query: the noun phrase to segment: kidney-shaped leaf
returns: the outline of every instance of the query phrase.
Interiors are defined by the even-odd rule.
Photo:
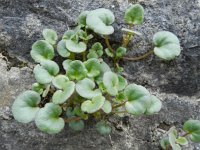
[[[57,43],[56,42],[58,38],[57,34],[54,30],[50,29],[44,29],[42,33],[45,40],[51,44],[53,45]]]
[[[107,100],[105,100],[103,107],[102,105],[102,110],[106,113],[108,114],[109,113],[112,111],[112,107],[111,103]]]
[[[88,71],[87,74],[88,77],[95,77],[99,75],[101,70],[101,66],[99,60],[95,58],[90,58],[92,59],[89,59],[85,62],[84,63],[87,70]]]
[[[96,126],[97,131],[102,135],[106,135],[111,133],[111,128],[105,121],[101,121],[97,123]]]
[[[44,61],[40,64],[42,65],[36,65],[33,71],[36,79],[38,83],[42,84],[46,84],[51,82],[53,80],[54,76],[56,76],[57,75],[59,71],[59,66],[53,61],[48,60]]]
[[[118,90],[119,80],[117,74],[114,73],[110,71],[105,73],[104,74],[103,79],[103,83],[107,91],[110,95],[114,96],[118,94]]]
[[[71,52],[77,53],[81,53],[85,51],[86,49],[87,48],[85,43],[83,42],[78,42],[71,40],[66,40],[66,48]]]
[[[81,120],[77,121],[73,121],[68,123],[69,127],[74,130],[76,131],[80,131],[84,129],[84,122]]]
[[[136,4],[132,5],[126,10],[124,18],[125,22],[129,24],[141,25],[143,23],[144,17],[144,11],[143,7],[139,4]]]
[[[92,99],[94,97],[102,95],[100,90],[98,89],[94,90],[95,86],[94,80],[93,82],[91,79],[86,78],[80,81],[78,81],[78,83],[76,85],[76,90],[79,95],[83,97],[88,99]]]
[[[67,69],[66,72],[67,70],[67,75],[70,79],[75,80],[81,80],[86,77],[87,73],[87,69],[86,69],[84,64],[80,61],[79,60],[75,60],[75,61],[70,62],[68,67],[65,69]]]
[[[198,120],[189,120],[185,122],[183,128],[184,131],[190,134],[190,137],[191,141],[196,142],[200,142],[200,121]]]
[[[58,42],[57,49],[59,55],[63,57],[69,57],[70,55],[70,53],[66,47],[66,40],[62,40]]]
[[[67,101],[68,98],[74,93],[75,87],[75,83],[71,81],[67,81],[69,82],[64,82],[66,83],[61,85],[63,86],[62,90],[57,90],[54,94],[52,98],[53,102],[53,103],[57,104],[61,104]]]
[[[40,40],[38,41],[37,41],[32,45],[31,56],[36,62],[41,62],[45,60],[52,59],[54,56],[54,50],[53,46],[46,41],[44,40]]]
[[[39,102],[40,104],[41,98],[38,92],[28,90],[19,95],[14,102],[12,106],[12,111],[14,118],[18,121],[22,123],[28,123],[34,120],[35,118],[36,113],[38,112],[40,108],[38,106]]]
[[[140,85],[135,84],[131,84],[127,86],[124,92],[128,100],[128,102],[126,102],[125,107],[128,113],[135,115],[140,115],[145,113],[147,106],[149,106],[150,102],[150,94],[146,88]]]
[[[64,75],[57,75],[53,80],[52,82],[55,87],[59,89],[63,89],[64,88],[67,81],[69,81],[68,77]]]
[[[84,112],[91,113],[93,113],[99,110],[104,105],[105,99],[103,96],[97,96],[95,97],[91,100],[84,101],[81,106],[81,110]]]
[[[181,50],[180,47],[179,38],[178,40],[177,36],[170,32],[166,31],[160,31],[155,34],[153,38],[153,42],[155,46],[154,50],[154,54],[160,58],[161,58],[165,60],[171,60],[175,58],[176,56],[180,55]]]
[[[150,100],[150,104],[151,105],[147,106],[147,110],[146,110],[145,114],[150,115],[156,113],[158,113],[161,109],[162,105],[161,101],[156,97],[157,96],[151,95]]]
[[[60,132],[64,127],[65,123],[63,119],[59,117],[61,115],[62,111],[61,107],[60,106],[53,103],[47,103],[44,108],[41,108],[37,114],[35,120],[36,126],[42,131],[51,134],[55,134]]]
[[[87,14],[90,12],[88,11],[83,11],[78,17],[78,21],[77,21],[79,25],[83,25],[86,26],[86,20]]]
[[[90,28],[96,33],[103,35],[109,35],[113,33],[114,32],[114,28],[110,25],[114,22],[115,18],[114,15],[110,10],[102,8],[100,8],[89,12],[86,19],[86,22],[89,28]]]

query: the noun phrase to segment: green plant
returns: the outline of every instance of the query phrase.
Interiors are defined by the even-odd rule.
[[[183,146],[188,145],[189,141],[197,143],[200,142],[200,121],[198,120],[189,120],[184,123],[182,133],[178,133],[178,132],[175,127],[170,128],[170,129],[160,142],[162,149],[167,150],[181,150],[181,146]]]
[[[70,128],[81,131],[84,127],[84,121],[94,117],[98,123],[96,127],[100,134],[108,134],[112,131],[107,118],[115,114],[126,113],[133,115],[151,115],[159,112],[162,106],[161,102],[157,97],[153,95],[143,86],[135,84],[128,84],[127,80],[121,74],[123,70],[118,63],[120,59],[140,60],[148,56],[153,53],[162,59],[167,60],[173,59],[180,54],[180,46],[178,38],[173,34],[167,31],[160,31],[154,35],[153,42],[155,46],[154,50],[147,53],[142,56],[134,58],[130,58],[124,57],[127,51],[127,46],[129,42],[134,35],[140,35],[140,33],[132,30],[133,25],[139,25],[143,23],[144,17],[144,10],[141,5],[137,4],[131,6],[126,10],[124,20],[130,27],[129,29],[123,28],[122,31],[125,32],[122,44],[115,50],[110,43],[108,36],[114,32],[112,25],[115,19],[114,15],[110,10],[102,8],[90,11],[85,11],[80,14],[77,21],[78,25],[75,29],[66,31],[59,42],[56,42],[59,38],[54,30],[46,29],[43,32],[44,39],[36,41],[32,46],[31,55],[34,60],[38,63],[33,70],[37,83],[34,83],[31,90],[26,91],[19,95],[12,106],[12,111],[15,119],[20,122],[25,123],[35,121],[36,125],[40,130],[50,134],[54,134],[60,132],[64,127],[65,123],[68,123]],[[59,65],[53,60],[55,55],[54,49],[56,49],[59,55],[66,59],[61,63],[65,71],[64,73]],[[100,42],[90,43],[94,33],[103,37],[105,40],[106,48]],[[104,54],[112,58],[111,67],[101,58]],[[78,56],[82,55],[82,59]]]

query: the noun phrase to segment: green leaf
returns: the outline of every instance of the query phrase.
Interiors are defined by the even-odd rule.
[[[104,112],[108,114],[109,113],[112,111],[112,107],[111,103],[107,100],[105,100],[104,105],[103,103],[102,109]]]
[[[122,91],[127,85],[128,84],[126,79],[120,75],[118,75],[118,81],[119,79],[118,87],[118,91]]]
[[[81,80],[86,77],[87,73],[87,70],[82,62],[78,60],[76,60],[71,62],[70,61],[68,68],[66,69],[67,73],[67,76],[72,80]]]
[[[82,111],[80,107],[75,107],[73,111],[75,115],[79,116],[80,117],[85,120],[89,119],[88,118],[88,115],[83,112]]]
[[[67,101],[74,92],[75,88],[75,83],[72,81],[67,81],[69,82],[64,82],[66,83],[61,86],[63,86],[62,90],[57,90],[53,95],[52,99],[53,103],[57,104],[61,104]]]
[[[103,54],[103,47],[101,43],[97,42],[93,44],[91,48],[91,50],[93,50],[97,53],[98,57],[101,57]]]
[[[98,89],[94,90],[95,86],[95,83],[90,79],[86,78],[82,80],[77,82],[76,86],[76,90],[79,95],[83,97],[88,99],[92,99],[94,97],[102,95],[100,90]]]
[[[74,36],[75,32],[74,30],[67,30],[64,34],[62,38],[62,39],[69,40]]]
[[[108,93],[113,96],[117,95],[118,93],[119,80],[117,75],[114,73],[110,71],[108,72],[106,72],[103,77],[103,83]]]
[[[165,149],[169,148],[170,145],[169,140],[169,139],[165,137],[166,138],[161,139],[160,144],[162,148],[162,149],[167,150]]]
[[[71,52],[77,53],[81,53],[85,51],[86,49],[86,44],[83,42],[78,42],[80,43],[70,40],[66,40],[66,48]]]
[[[173,150],[181,150],[181,148],[179,144],[176,144],[177,132],[175,128],[173,126],[169,131],[169,141],[171,146]]]
[[[86,22],[87,26],[91,29],[96,33],[103,35],[109,35],[113,33],[114,32],[114,28],[110,25],[114,22],[115,18],[114,15],[110,10],[102,8],[100,8],[89,12],[87,15]]]
[[[77,121],[73,121],[68,123],[69,127],[74,130],[76,131],[80,131],[84,129],[84,122],[81,120]]]
[[[124,92],[128,100],[128,102],[126,102],[125,107],[128,113],[135,115],[139,115],[144,114],[147,108],[150,104],[150,94],[146,88],[140,85],[135,84],[131,84],[126,87]]]
[[[188,145],[188,140],[184,137],[178,137],[180,138],[176,139],[176,143],[180,144],[181,145]]]
[[[101,65],[100,74],[99,76],[95,78],[95,80],[98,84],[104,81],[103,80],[104,73],[111,71],[111,69],[107,63],[103,61],[100,61],[100,67]]]
[[[54,30],[50,29],[44,29],[42,33],[45,40],[52,45],[56,44],[56,42],[58,38],[57,34]]]
[[[119,47],[116,51],[116,57],[120,58],[124,56],[126,53],[126,48],[124,47]]]
[[[158,113],[161,109],[162,105],[161,101],[155,96],[153,95],[151,95],[150,100],[150,105],[148,106],[146,111],[145,114],[150,115],[155,114],[153,113]]]
[[[90,51],[87,56],[88,59],[93,58],[98,58],[99,57],[97,53],[98,52],[93,51],[95,50],[90,50]]]
[[[66,60],[62,62],[64,63],[62,63],[63,67],[67,72],[68,70],[69,64],[73,61],[69,59]]]
[[[127,98],[124,92],[122,92],[118,93],[118,95],[116,97],[116,101],[121,102],[125,101]]]
[[[41,61],[41,65],[36,65],[33,71],[33,72],[38,83],[42,84],[46,84],[51,82],[53,80],[54,76],[56,76],[57,75],[59,71],[59,66],[53,61],[47,60],[42,62]]]
[[[57,50],[59,55],[63,57],[69,57],[70,55],[70,53],[66,47],[66,40],[63,40],[59,41],[59,42],[57,46]]]
[[[51,86],[51,84],[47,84],[45,87],[45,90],[43,92],[42,97],[46,97],[48,94],[50,90]]]
[[[67,76],[63,75],[57,75],[53,80],[52,82],[55,87],[59,89],[63,89],[65,86],[66,82],[70,81],[69,80]]]
[[[45,85],[38,83],[34,83],[32,86],[32,90],[40,94],[44,93],[43,92],[44,87],[45,89]]]
[[[93,38],[93,35],[91,34],[88,35],[87,32],[86,32],[82,30],[81,29],[78,33],[79,38],[83,40],[87,41]]]
[[[109,50],[111,49],[107,48],[105,50],[107,56],[113,58],[114,56],[113,52]]]
[[[104,105],[105,99],[103,96],[95,96],[97,97],[93,97],[92,100],[88,100],[83,102],[81,106],[81,110],[84,112],[86,112],[90,114],[95,112],[99,110]]]
[[[97,123],[96,126],[97,131],[102,135],[107,135],[111,133],[111,128],[105,121],[101,121]]]
[[[86,26],[86,18],[89,12],[90,11],[83,11],[78,17],[78,21],[77,21],[79,25],[83,25]]]
[[[88,59],[85,63],[84,61],[84,64],[87,70],[87,76],[91,78],[94,77],[98,76],[100,74],[101,66],[99,60],[95,58],[90,58],[92,59]]]
[[[46,41],[44,40],[41,40],[37,41],[32,45],[31,56],[36,62],[41,62],[45,60],[49,60],[53,59],[54,55],[54,50],[53,46]]]
[[[42,131],[51,134],[59,133],[64,127],[65,123],[64,121],[60,116],[62,112],[62,110],[60,106],[53,103],[47,103],[44,108],[41,108],[37,114],[35,120],[36,126]]]
[[[154,54],[160,58],[166,60],[171,60],[175,58],[176,56],[180,55],[181,50],[180,47],[179,38],[178,40],[177,36],[170,32],[166,31],[160,31],[155,34],[153,38],[153,42],[155,46],[154,50]]]
[[[128,24],[141,25],[143,23],[144,17],[144,11],[143,7],[139,4],[136,4],[132,5],[126,10],[124,18],[125,22]]]
[[[196,142],[196,143],[200,142],[200,121],[198,120],[189,120],[185,122],[183,126],[183,130],[188,133],[190,134],[190,138],[192,142]]]
[[[15,119],[19,122],[24,123],[28,123],[34,120],[35,118],[36,113],[38,112],[40,108],[38,106],[41,100],[39,93],[36,93],[38,92],[28,90],[19,95],[14,102],[12,106],[12,112]]]

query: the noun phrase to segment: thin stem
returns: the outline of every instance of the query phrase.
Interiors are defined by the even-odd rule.
[[[125,101],[112,107],[114,109],[115,109],[124,105],[127,101]]]
[[[186,133],[181,136],[181,137],[185,137],[191,133],[187,132]]]
[[[133,34],[129,33],[127,34],[126,35],[123,39],[123,44],[122,45],[123,47],[127,47],[129,43],[131,38],[132,38]],[[129,25],[129,29],[132,30],[133,26],[134,25]]]
[[[105,42],[108,48],[114,53],[114,50],[111,46],[109,41],[108,36],[105,36]]]
[[[74,118],[69,118],[65,119],[67,118],[64,119],[65,123],[68,123],[74,121],[78,121],[82,119],[79,117],[72,117]]]
[[[71,60],[75,60],[75,54],[74,53],[70,53],[70,58]]]
[[[122,57],[123,59],[132,61],[136,61],[147,58],[149,56],[152,54],[153,54],[154,51],[152,50],[146,53],[141,56],[132,58],[128,57]]]
[[[86,61],[86,51],[85,51],[83,52],[82,53],[83,61]]]

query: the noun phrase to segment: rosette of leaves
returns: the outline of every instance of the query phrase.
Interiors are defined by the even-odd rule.
[[[59,133],[64,127],[65,123],[63,119],[64,118],[58,117],[61,115],[62,111],[62,110],[60,106],[53,103],[47,103],[44,108],[41,108],[38,112],[35,119],[36,126],[42,131],[47,133],[52,134]]]
[[[74,92],[75,88],[75,83],[73,81],[69,81],[69,80],[66,76],[62,75],[59,75],[55,77],[53,81],[53,85],[58,89],[53,95],[52,100],[55,104],[61,104],[67,101]]]
[[[93,97],[100,96],[102,95],[101,91],[99,89],[95,89],[94,91],[95,86],[95,82],[88,78],[85,78],[85,79],[78,81],[76,85],[76,92],[81,96],[88,99],[92,99]]]
[[[137,25],[141,25],[143,23],[144,17],[144,11],[143,7],[139,4],[133,4],[135,5],[131,5],[128,9],[127,7],[125,14],[124,19],[127,24]]]
[[[19,95],[14,102],[12,106],[12,111],[14,118],[18,121],[22,123],[28,123],[34,120],[36,115],[40,109],[39,106],[38,106],[41,100],[39,93],[36,93],[38,92],[28,90]]]
[[[98,8],[100,9],[93,10],[88,13],[86,18],[86,22],[87,26],[91,29],[96,33],[100,34],[101,35],[109,35],[113,33],[114,32],[114,28],[110,25],[114,22],[115,18],[114,15],[110,10],[103,8]]]
[[[123,78],[123,77],[116,74],[110,71],[106,72],[105,72],[103,76],[103,83],[105,87],[107,92],[112,96],[116,96],[118,93],[118,91],[120,91],[124,89],[126,87],[127,83],[126,79]]]
[[[181,50],[180,47],[179,38],[178,40],[177,36],[170,32],[166,31],[160,31],[155,34],[153,38],[153,42],[155,46],[154,50],[154,54],[160,58],[166,60],[171,60],[175,58],[176,56],[180,55]]]
[[[59,72],[59,66],[54,61],[48,60],[44,60],[46,61],[42,61],[40,65],[39,64],[35,66],[34,71],[33,69],[34,76],[35,74],[35,79],[36,79],[38,83],[42,84],[46,84],[52,82],[52,81],[54,78]]]
[[[87,56],[88,60],[90,58],[100,58],[103,54],[103,45],[102,47],[101,43],[97,42],[95,43],[94,43],[89,51],[88,55]]]
[[[87,76],[87,70],[84,64],[82,64],[84,63],[78,60],[74,60],[76,61],[67,61],[64,63],[63,63],[65,70],[66,68],[66,73],[70,80],[81,80]]]

